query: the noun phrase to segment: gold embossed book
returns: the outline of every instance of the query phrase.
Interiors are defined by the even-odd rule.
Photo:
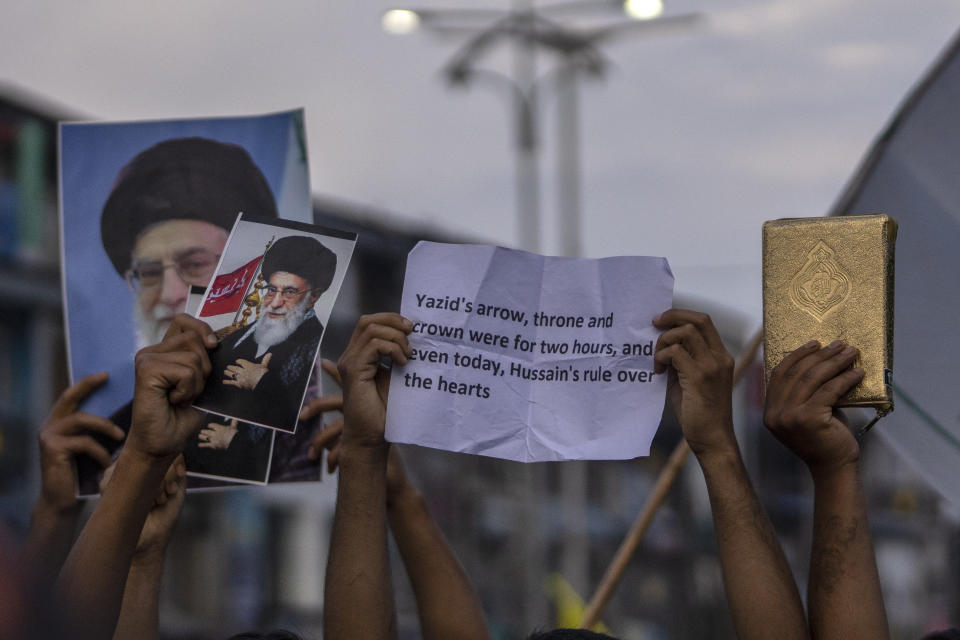
[[[893,410],[892,376],[894,308],[894,250],[898,224],[893,218],[882,214],[837,217],[780,219],[765,222],[763,226],[763,295],[765,380],[787,354],[813,338],[825,345],[839,339],[859,349],[860,355],[856,365],[865,369],[863,381],[842,399],[840,406],[875,407],[879,418]]]

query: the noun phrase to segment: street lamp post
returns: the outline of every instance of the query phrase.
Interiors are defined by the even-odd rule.
[[[382,22],[385,29],[396,34],[406,34],[421,28],[443,33],[467,33],[471,36],[445,67],[445,77],[450,84],[464,86],[477,79],[497,79],[511,89],[513,105],[516,158],[516,196],[518,245],[526,250],[540,252],[539,142],[538,109],[539,88],[549,76],[555,75],[558,104],[558,150],[557,167],[560,249],[562,254],[573,257],[581,254],[580,201],[579,124],[577,82],[581,75],[603,75],[606,63],[596,45],[613,37],[646,28],[688,24],[700,18],[696,13],[661,17],[663,0],[613,0],[567,0],[538,8],[534,8],[532,0],[514,0],[511,10],[459,9],[431,9],[427,10],[393,9],[384,14]],[[630,20],[620,20],[602,27],[579,28],[562,24],[557,17],[620,5]],[[490,70],[478,68],[476,64],[480,57],[501,41],[511,41],[513,45],[512,77]],[[539,48],[560,56],[559,66],[538,78],[536,53]]]

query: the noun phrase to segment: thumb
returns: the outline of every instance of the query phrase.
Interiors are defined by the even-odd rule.
[[[265,354],[262,359],[260,363],[261,365],[266,366],[268,365],[273,356],[272,352],[268,352],[270,353]]]

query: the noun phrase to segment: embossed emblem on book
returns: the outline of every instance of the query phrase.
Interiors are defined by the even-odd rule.
[[[808,260],[801,270],[794,276],[790,286],[790,297],[794,304],[811,315],[819,322],[831,311],[843,302],[850,294],[850,280],[835,257],[835,251],[821,240],[808,254]]]

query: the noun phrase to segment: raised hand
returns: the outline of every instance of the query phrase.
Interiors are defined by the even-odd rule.
[[[395,313],[380,313],[361,317],[346,349],[338,362],[338,368],[343,384],[343,409],[345,426],[341,437],[345,446],[382,447],[386,444],[383,436],[385,424],[386,403],[390,371],[380,366],[381,357],[387,356],[400,365],[407,364],[407,355],[411,353],[407,337],[413,326],[410,321]]]
[[[92,437],[88,432],[98,433],[119,441],[125,437],[124,431],[108,420],[92,414],[76,411],[85,398],[107,381],[108,373],[99,373],[86,376],[63,392],[54,405],[48,418],[39,435],[39,443],[41,466],[41,493],[40,502],[45,506],[58,510],[70,509],[77,504],[76,495],[77,480],[73,457],[79,454],[86,454],[104,468],[111,464],[111,457],[107,450]]]
[[[180,454],[187,439],[195,434],[201,425],[203,413],[189,406],[194,398],[200,393],[211,370],[207,349],[215,347],[218,341],[208,324],[184,314],[179,314],[174,318],[163,341],[138,352],[135,360],[136,380],[131,431],[125,448],[150,457],[160,458]]]
[[[735,445],[732,423],[732,376],[734,361],[726,349],[709,316],[700,312],[678,309],[669,309],[653,320],[654,327],[664,330],[657,342],[654,358],[655,373],[668,372],[668,397],[692,451],[698,455]]]
[[[805,462],[812,473],[833,470],[848,464],[855,464],[859,458],[859,446],[842,412],[834,407],[838,401],[863,379],[864,371],[853,366],[859,353],[857,349],[837,341],[823,348],[814,340],[787,355],[772,373],[767,390],[764,422],[773,435]]]
[[[320,459],[323,451],[327,449],[327,471],[332,474],[336,471],[340,454],[340,445],[344,419],[341,417],[324,426],[314,437],[308,451],[308,458],[315,461]],[[391,445],[388,459],[386,477],[388,505],[405,492],[413,488],[408,478],[400,455],[396,448]],[[327,411],[342,411],[343,402],[342,395],[328,395],[311,401],[301,410],[300,419],[307,420]],[[331,360],[322,359],[321,368],[332,377],[337,384],[341,385],[341,378],[336,366]]]
[[[326,425],[316,434],[312,440],[307,453],[309,461],[319,461],[325,448],[328,452],[328,472],[332,473],[336,467],[335,457],[331,460],[332,456],[339,453],[339,443],[343,425],[342,417]],[[300,421],[308,420],[329,411],[343,412],[343,394],[334,394],[313,399],[304,405],[299,416]],[[328,359],[321,359],[321,369],[335,381],[337,385],[342,387],[342,381],[336,364]]]

